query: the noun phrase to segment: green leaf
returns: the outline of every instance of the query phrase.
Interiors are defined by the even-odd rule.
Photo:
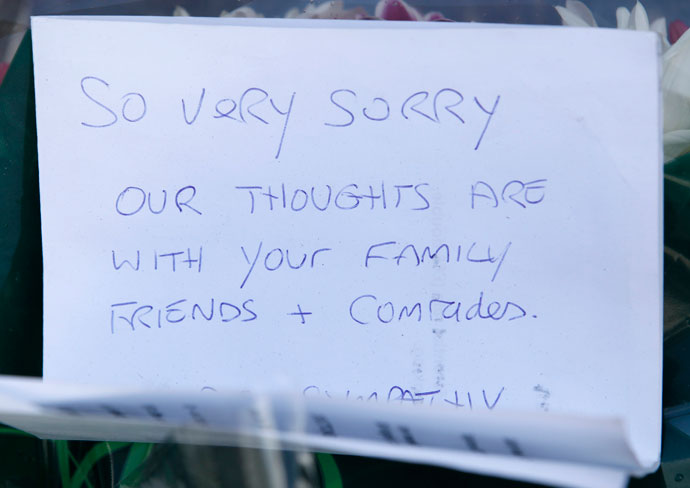
[[[316,453],[316,458],[323,476],[323,488],[342,488],[343,484],[338,467],[332,455],[324,453]]]
[[[70,486],[70,472],[69,459],[70,455],[68,446],[67,445],[67,441],[61,440],[54,441],[57,458],[59,473],[63,488]]]
[[[67,446],[67,451],[69,456],[69,460],[72,462],[75,467],[80,465],[78,461],[73,454],[71,449],[69,449],[69,440]],[[88,488],[93,488],[93,486],[87,478],[86,482]]]
[[[91,470],[96,464],[100,460],[104,457],[117,450],[131,445],[131,443],[123,442],[100,442],[91,448],[84,457],[79,465],[78,465],[70,485],[62,485],[65,486],[71,486],[71,488],[79,488],[87,481],[88,475]]]
[[[148,458],[153,447],[153,444],[139,443],[135,443],[130,447],[120,478],[120,485],[126,484],[129,485],[136,485],[143,465]]]
[[[31,434],[18,429],[13,428],[9,427],[0,427],[0,435],[9,435],[22,436],[36,438],[35,436]]]

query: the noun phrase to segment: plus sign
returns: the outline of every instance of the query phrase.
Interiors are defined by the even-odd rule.
[[[295,316],[299,315],[301,320],[301,324],[305,324],[306,323],[305,318],[305,316],[313,314],[310,312],[306,312],[302,311],[301,306],[302,305],[297,304],[298,312],[288,313],[288,315]]]

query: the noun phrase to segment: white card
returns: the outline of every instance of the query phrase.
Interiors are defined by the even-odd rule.
[[[42,384],[34,380],[2,377],[0,381],[0,420],[44,438],[154,442],[187,442],[196,444],[231,445],[269,449],[315,449],[319,451],[356,454],[430,464],[495,476],[506,476],[528,481],[574,487],[599,487],[624,486],[628,473],[640,468],[626,441],[619,421],[537,414],[518,414],[502,411],[486,413],[432,409],[417,405],[391,405],[308,398],[298,395],[269,395],[121,390],[110,388],[78,387],[62,383]]]
[[[155,388],[290,390],[313,396],[440,405],[463,411],[539,411],[621,419],[642,467],[653,468],[659,457],[661,370],[660,116],[657,39],[654,34],[605,30],[380,23],[129,19],[33,18],[33,29],[44,263],[44,375],[46,379]]]

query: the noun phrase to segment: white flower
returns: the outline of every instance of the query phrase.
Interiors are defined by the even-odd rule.
[[[253,8],[246,6],[241,6],[229,12],[225,10],[222,10],[219,16],[221,17],[240,18],[264,18],[263,14],[257,13]]]
[[[664,158],[666,162],[690,150],[690,35],[686,35],[688,31],[664,54],[663,61],[662,88],[664,103]]]
[[[664,112],[663,129],[664,161],[667,162],[682,154],[690,152],[690,35],[683,34],[679,40],[671,46],[668,40],[666,22],[664,16],[650,23],[644,6],[638,1],[632,10],[620,6],[616,11],[617,27],[623,29],[653,31],[660,35],[664,52],[663,58],[662,81],[663,108]],[[565,6],[555,7],[562,19],[564,25],[586,27],[597,27],[596,22],[591,12],[583,2],[575,0],[567,0]]]
[[[561,17],[563,25],[581,27],[597,27],[597,23],[588,7],[580,1],[576,0],[566,0],[565,6],[556,6],[555,8]]]
[[[190,15],[187,10],[183,7],[179,6],[174,7],[173,16],[190,16]]]
[[[302,10],[295,8],[290,9],[284,17],[289,18],[328,19],[361,19],[367,16],[366,11],[361,8],[345,9],[343,0],[335,0],[331,1],[326,1],[318,5],[311,3],[307,5],[307,7]]]
[[[616,9],[617,28],[622,29],[646,31],[653,31],[658,33],[662,41],[664,49],[668,49],[670,46],[668,39],[666,20],[663,16],[650,23],[646,10],[638,0],[632,10],[622,7]],[[569,26],[588,27],[598,27],[597,23],[590,9],[582,2],[578,0],[566,0],[565,6],[556,6],[555,8],[561,17],[563,25]]]
[[[667,25],[665,17],[661,17],[656,19],[650,23],[644,6],[638,1],[631,11],[624,7],[620,7],[616,9],[617,28],[642,31],[653,31],[659,34],[664,51],[670,47],[668,39]]]

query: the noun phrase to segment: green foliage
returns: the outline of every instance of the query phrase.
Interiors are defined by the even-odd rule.
[[[339,469],[332,455],[324,453],[316,453],[316,457],[322,476],[323,484],[324,488],[343,488],[342,478],[341,478]]]

